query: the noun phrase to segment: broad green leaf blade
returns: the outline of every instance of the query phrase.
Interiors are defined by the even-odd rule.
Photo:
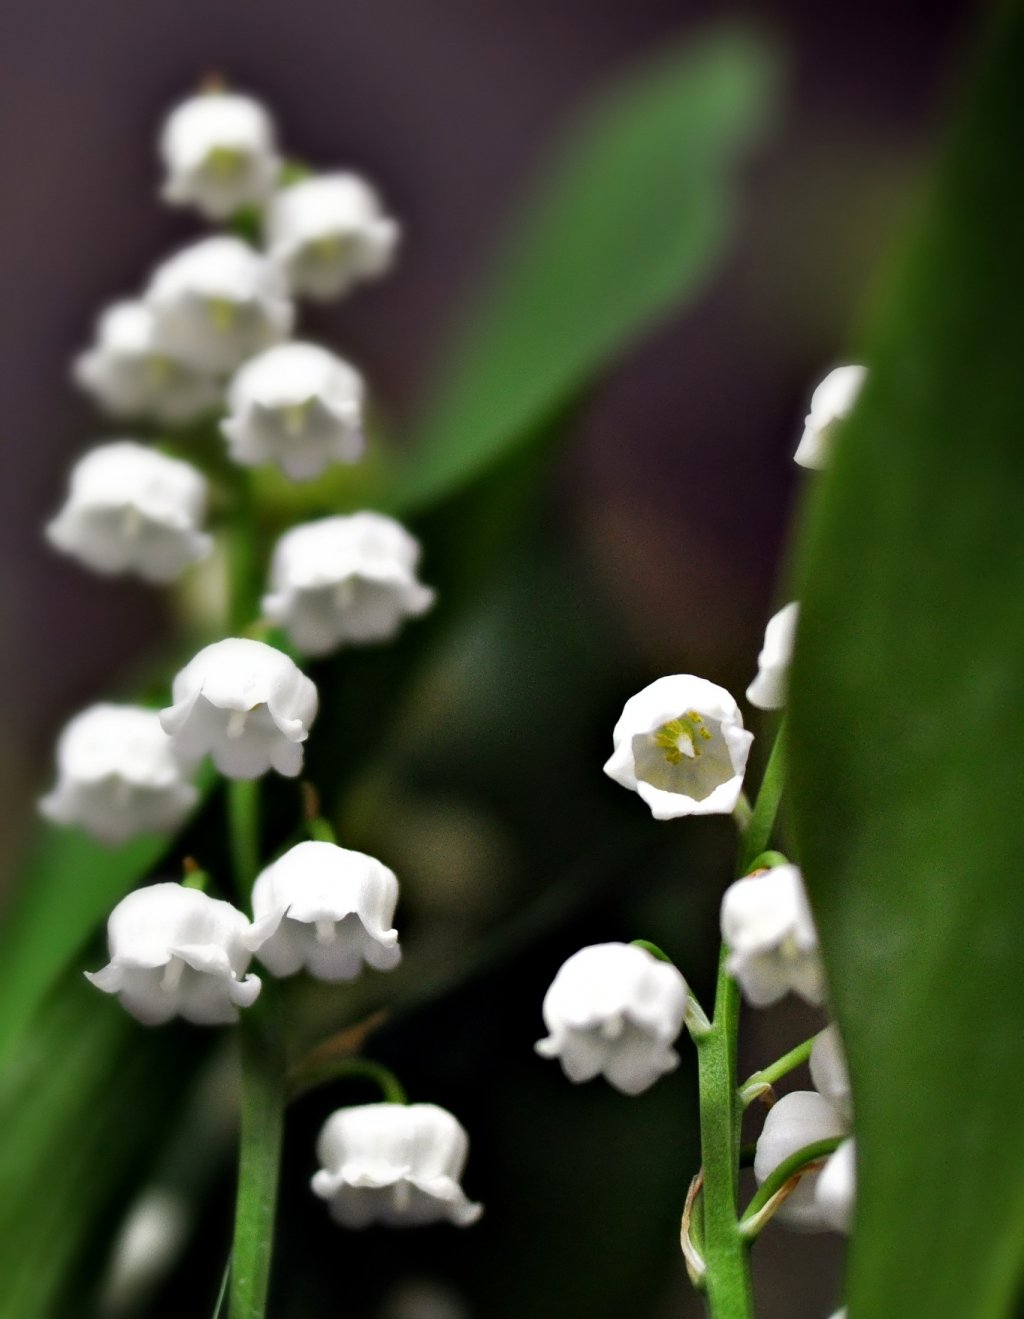
[[[1005,11],[926,208],[862,352],[871,378],[833,464],[816,489],[801,557],[801,630],[792,683],[793,817],[852,1068],[859,1156],[858,1210],[849,1269],[849,1302],[854,1319],[877,1315],[995,1317],[1011,1313],[1024,1241],[1024,1128],[1017,1112],[1024,1084],[1024,890],[1020,874],[1024,731],[1024,296],[1024,183],[1019,152],[1024,136],[1024,14],[1017,3]]]
[[[496,263],[496,273],[456,346],[457,373],[431,413],[408,468],[393,491],[381,490],[391,505],[413,513],[467,483],[541,427],[651,324],[705,288],[731,236],[737,168],[769,118],[776,83],[774,59],[763,43],[744,33],[720,32],[665,54],[614,92],[569,133],[549,164],[547,182]]]

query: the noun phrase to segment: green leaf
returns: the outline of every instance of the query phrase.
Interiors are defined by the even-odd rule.
[[[1012,1313],[1024,1241],[1024,1127],[1017,1114],[1024,1087],[1024,888],[1020,876],[1021,787],[1024,783],[1024,401],[1024,282],[1022,278],[1024,95],[1024,14],[1016,3],[1004,10],[923,216],[897,267],[862,353],[871,373],[863,398],[815,495],[803,544],[799,592],[803,604],[791,710],[793,816],[853,1075],[859,1164],[858,1210],[849,1268],[849,1301],[852,1315],[996,1317]]]
[[[533,434],[592,382],[611,360],[661,317],[702,291],[716,269],[731,236],[737,167],[770,117],[775,87],[775,62],[765,45],[748,34],[721,31],[668,52],[620,87],[570,131],[548,165],[547,180],[498,258],[494,274],[456,347],[457,373],[431,412],[408,467],[393,490],[380,492],[392,506],[412,513],[460,488]]]

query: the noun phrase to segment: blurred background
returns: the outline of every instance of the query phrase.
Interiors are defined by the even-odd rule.
[[[783,572],[786,532],[803,474],[790,462],[811,387],[845,355],[881,257],[913,205],[977,18],[969,3],[700,4],[682,0],[522,0],[516,5],[414,0],[169,3],[14,4],[1,15],[0,169],[9,186],[0,221],[0,350],[8,467],[0,492],[0,786],[7,804],[0,859],[9,871],[25,842],[58,729],[76,709],[123,684],[167,637],[172,618],[157,592],[89,576],[45,547],[40,527],[59,505],[70,458],[111,431],[69,384],[69,360],[86,344],[99,307],[137,288],[154,262],[201,227],[158,203],[154,136],[165,110],[213,69],[272,106],[286,142],[317,166],[352,166],[375,178],[407,234],[396,274],[347,302],[306,316],[308,331],[358,362],[398,443],[445,363],[445,342],[558,132],[582,104],[662,47],[725,17],[752,21],[776,41],[784,68],[783,110],[744,172],[734,245],[698,304],[638,344],[572,421],[532,534],[496,575],[493,593],[422,678],[418,720],[399,749],[365,775],[342,809],[348,839],[384,856],[410,882],[404,902],[411,931],[498,932],[493,965],[479,965],[465,988],[387,1027],[378,1046],[417,1097],[450,1104],[474,1135],[468,1189],[489,1206],[479,1230],[342,1239],[303,1190],[311,1134],[332,1105],[329,1096],[303,1100],[292,1123],[275,1315],[399,1319],[698,1315],[676,1248],[680,1202],[695,1165],[692,1062],[637,1102],[593,1086],[577,1091],[532,1056],[542,994],[559,962],[585,940],[654,937],[707,988],[718,894],[729,877],[728,829],[706,821],[672,846],[599,771],[622,700],[661,672],[697,671],[738,691],[747,684]],[[827,1315],[839,1297],[840,1245],[771,1231],[757,1251],[765,1319]],[[223,1255],[230,1172],[210,1192],[188,1271],[147,1313],[206,1313]],[[816,1017],[789,1009],[750,1024],[743,1046],[752,1068],[817,1025]]]

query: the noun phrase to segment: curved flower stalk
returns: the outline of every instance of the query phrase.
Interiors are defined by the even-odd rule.
[[[45,531],[50,543],[94,570],[106,574],[132,573],[150,582],[163,584],[175,580],[185,569],[207,556],[213,540],[199,529],[206,513],[207,481],[192,465],[166,456],[129,439],[108,443],[85,454],[72,469],[68,499]]]
[[[328,1118],[317,1141],[317,1155],[323,1167],[312,1178],[313,1193],[328,1203],[332,1218],[344,1227],[361,1228],[377,1222],[395,1227],[420,1226],[445,1221],[464,1227],[478,1221],[483,1207],[468,1200],[459,1183],[468,1153],[468,1136],[453,1114],[436,1105],[377,1103],[340,1109]]]
[[[799,604],[791,601],[772,617],[766,627],[763,646],[757,661],[758,673],[746,690],[747,701],[760,709],[775,710],[785,706],[788,693],[789,672],[794,646],[799,613]]]
[[[160,139],[160,152],[167,175],[160,196],[172,205],[193,206],[209,219],[224,220],[243,207],[263,203],[271,194],[282,163],[277,151],[275,127],[265,107],[249,96],[220,90],[199,92],[174,108],[165,122]]]
[[[387,641],[397,634],[406,618],[421,616],[434,604],[434,591],[418,582],[416,571],[421,551],[418,543],[397,521],[376,513],[364,512],[346,516],[329,518],[295,527],[279,540],[272,559],[269,593],[263,597],[262,609],[269,620],[285,628],[297,649],[310,656],[324,656],[347,644],[363,644]]]
[[[185,762],[175,753],[157,712],[129,705],[96,704],[73,718],[62,732],[57,745],[57,783],[38,805],[43,815],[58,824],[80,826],[97,839],[114,846],[140,834],[173,832],[193,807],[198,797]]]
[[[302,772],[302,747],[319,705],[315,686],[286,655],[263,643],[243,638],[230,638],[205,647],[174,677],[171,706],[161,712],[160,719],[178,755],[195,762],[209,753],[219,772],[232,779],[255,779],[271,768],[289,778]]]
[[[87,979],[105,993],[117,995],[123,1007],[145,1025],[159,1025],[178,1015],[196,1024],[211,1025],[228,1024],[238,1020],[238,1008],[251,1006],[261,991],[260,978],[245,973],[262,936],[243,914],[228,903],[212,898],[199,890],[168,882],[136,890],[116,905],[108,921],[109,963],[96,973],[85,972]]]
[[[385,214],[378,194],[365,180],[353,173],[339,172],[319,175],[292,184],[275,195],[266,216],[268,253],[286,274],[292,293],[317,300],[329,300],[347,293],[356,283],[383,275],[392,264],[400,233],[396,220]]]
[[[364,452],[363,417],[364,383],[360,374],[341,358],[313,344],[294,342],[275,346],[246,362],[232,380],[229,391],[229,416],[221,424],[231,458],[240,465],[252,467],[273,463],[294,481],[313,480],[334,463],[355,463]]]
[[[721,932],[728,954],[726,969],[739,983],[745,997],[755,1007],[767,1007],[792,991],[814,1005],[823,1002],[824,980],[818,946],[818,938],[798,868],[787,863],[736,881],[724,894],[721,909]]]
[[[832,445],[839,426],[852,412],[867,376],[866,368],[858,365],[836,367],[820,382],[813,393],[802,436],[794,457],[796,463],[809,469],[821,469],[827,466]]]
[[[252,900],[255,923],[267,934],[257,953],[260,960],[275,977],[291,976],[304,969],[316,979],[332,982],[354,980],[366,965],[383,972],[395,969],[401,958],[397,932],[392,925],[398,894],[398,880],[392,871],[372,857],[322,841],[300,842],[259,874],[253,887]]]

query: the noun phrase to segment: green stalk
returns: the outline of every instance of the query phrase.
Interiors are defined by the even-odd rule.
[[[752,1074],[743,1084],[740,1090],[740,1101],[744,1108],[766,1089],[808,1060],[817,1038],[816,1034],[799,1044],[768,1066]]]
[[[260,867],[260,821],[259,780],[230,780],[227,785],[228,830],[235,888],[240,903],[243,907],[248,905],[253,885]]]

